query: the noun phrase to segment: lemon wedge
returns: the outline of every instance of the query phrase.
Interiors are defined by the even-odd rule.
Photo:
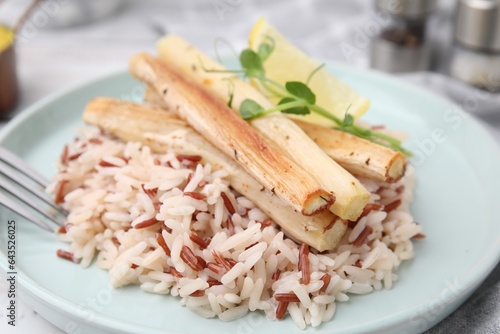
[[[261,18],[253,27],[249,36],[249,46],[252,50],[257,51],[261,43],[265,42],[269,43],[274,41],[274,50],[264,62],[264,68],[268,78],[284,85],[288,81],[300,81],[305,83],[312,72],[321,65],[302,51],[286,39],[277,29],[270,25],[265,19]],[[323,68],[316,72],[310,81],[309,86],[316,96],[316,104],[324,108],[334,115],[341,119],[345,118],[346,111],[356,119],[366,112],[370,105],[370,101],[366,98],[355,92],[352,88],[337,79],[329,72]],[[314,113],[305,116],[308,121],[327,126],[335,125],[332,121]],[[272,102],[277,103],[278,99]]]

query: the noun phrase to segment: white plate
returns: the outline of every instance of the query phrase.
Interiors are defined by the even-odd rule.
[[[340,78],[373,101],[367,120],[407,132],[411,137],[408,145],[416,154],[414,161],[418,178],[415,203],[411,206],[416,220],[422,224],[427,238],[415,242],[416,258],[403,264],[398,271],[399,278],[392,290],[376,292],[363,296],[353,296],[349,302],[339,303],[333,320],[316,329],[307,329],[319,333],[418,333],[430,328],[463,303],[500,260],[500,227],[497,210],[498,192],[500,188],[500,154],[494,141],[475,121],[445,100],[381,74],[332,65],[330,69]],[[302,333],[289,318],[272,323],[256,312],[237,321],[226,323],[216,319],[202,319],[179,305],[177,298],[144,293],[137,286],[114,290],[108,285],[106,272],[95,267],[85,269],[56,257],[56,249],[65,247],[55,237],[0,207],[0,267],[8,272],[6,254],[7,220],[14,219],[17,223],[17,277],[23,298],[39,313],[60,328],[71,333],[94,333],[109,332],[132,333],[198,333],[202,329],[205,334],[244,333]],[[142,85],[125,73],[119,73],[61,93],[36,103],[0,131],[0,144],[14,151],[48,177],[54,174],[53,162],[58,158],[64,144],[74,136],[76,129],[82,126],[80,116],[86,101],[98,95],[140,100]]]

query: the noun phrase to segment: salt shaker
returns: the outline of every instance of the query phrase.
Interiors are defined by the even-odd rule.
[[[455,22],[455,43],[452,50],[449,72],[451,76],[473,86],[493,92],[500,92],[500,1],[496,0],[460,0],[457,7]]]
[[[378,16],[388,16],[388,19],[381,30],[380,34],[373,39],[371,51],[371,65],[373,68],[393,73],[400,72],[407,72],[427,70],[430,65],[431,49],[427,40],[427,22],[430,15],[434,10],[436,5],[436,0],[376,0],[375,4],[378,11]]]

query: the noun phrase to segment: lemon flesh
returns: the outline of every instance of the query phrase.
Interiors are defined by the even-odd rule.
[[[264,67],[268,78],[277,82],[283,85],[288,81],[295,81],[306,82],[313,71],[318,68],[321,64],[311,58],[290,42],[264,19],[260,19],[253,27],[249,36],[249,47],[257,52],[260,43],[274,41],[274,49],[270,56],[264,61]],[[309,86],[316,96],[316,104],[326,109],[333,115],[343,120],[347,111],[356,119],[366,112],[370,105],[370,101],[364,97],[355,92],[352,88],[337,79],[329,72],[323,68],[316,72],[310,81]],[[307,121],[321,124],[327,126],[334,126],[334,122],[314,113],[304,116],[299,117],[305,117]],[[278,102],[279,98],[270,97],[274,103]]]

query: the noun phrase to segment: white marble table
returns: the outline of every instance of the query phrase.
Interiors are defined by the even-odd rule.
[[[111,17],[88,24],[58,29],[48,29],[42,21],[31,21],[33,29],[27,32],[22,44],[18,48],[18,65],[22,94],[16,113],[43,97],[66,87],[125,68],[127,59],[136,52],[142,50],[153,50],[155,40],[165,33],[180,33],[206,51],[213,50],[214,37],[221,37],[230,41],[238,48],[244,45],[249,28],[261,16],[265,16],[283,31],[299,46],[315,56],[350,63],[354,66],[368,67],[368,48],[361,48],[359,53],[347,59],[338,46],[341,42],[351,43],[356,33],[356,28],[372,19],[371,6],[365,1],[332,1],[328,0],[298,1],[231,0],[225,2],[231,4],[221,9],[214,6],[216,1],[204,1],[145,0],[139,1],[126,1],[125,6]],[[0,333],[61,333],[61,331],[42,318],[23,302],[22,296],[18,301],[18,325],[15,329],[6,325],[4,309],[0,310]],[[13,22],[15,17],[27,0],[8,1],[0,9],[0,22]],[[444,90],[442,77],[420,75],[407,78],[420,84],[424,81],[427,86],[432,85],[434,91]],[[500,112],[499,116],[487,116],[488,127],[500,143]],[[447,0],[442,2],[441,18],[443,26],[452,13],[447,9],[453,1]],[[0,305],[6,305],[7,281],[0,279]],[[67,0],[51,0],[58,3],[67,3]]]

